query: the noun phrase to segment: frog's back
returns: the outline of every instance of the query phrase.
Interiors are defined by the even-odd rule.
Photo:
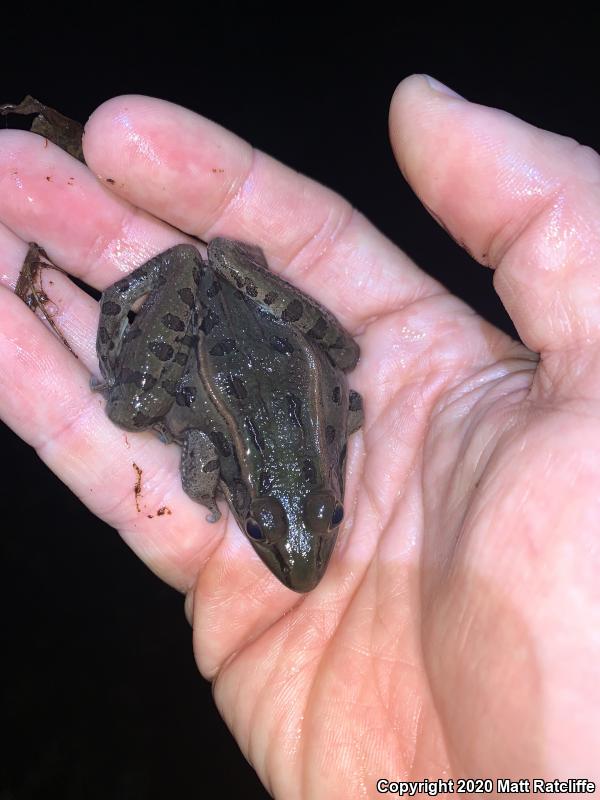
[[[249,533],[248,521],[254,517],[253,506],[267,500],[280,510],[286,539],[266,551],[261,543],[252,542],[259,554],[273,568],[270,558],[278,550],[279,568],[288,570],[287,584],[293,585],[293,570],[302,558],[321,560],[324,568],[336,537],[327,530],[326,553],[320,545],[320,538],[306,525],[306,509],[312,495],[331,497],[334,505],[342,500],[348,405],[348,389],[346,375],[331,363],[319,345],[277,318],[262,311],[243,295],[224,283],[221,309],[198,344],[198,372],[206,393],[214,405],[216,417],[225,424],[227,443],[231,446],[238,469],[233,471],[234,486],[224,477],[229,501],[242,529]],[[303,583],[292,588],[306,589]],[[314,574],[314,565],[306,570]],[[312,581],[308,575],[301,580]]]

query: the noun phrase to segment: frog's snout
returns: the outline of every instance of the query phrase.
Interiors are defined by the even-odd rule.
[[[270,571],[288,588],[299,593],[306,593],[314,589],[325,574],[330,557],[334,549],[337,536],[337,531],[322,535],[303,531],[296,541],[292,538],[278,546],[274,545],[261,545],[256,542],[252,542],[256,551]]]
[[[244,528],[255,550],[272,573],[286,586],[294,591],[304,593],[309,592],[317,586],[325,572],[337,538],[337,529],[343,518],[343,507],[332,491],[325,489],[311,491],[304,501],[295,503],[289,500],[283,503],[274,496],[259,497],[252,501]]]

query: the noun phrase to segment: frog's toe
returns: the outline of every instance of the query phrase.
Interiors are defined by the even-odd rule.
[[[89,382],[89,386],[92,391],[106,394],[109,388],[108,383],[103,379],[92,375]]]
[[[221,517],[221,513],[216,505],[211,506],[208,502],[203,502],[203,504],[207,505],[210,509],[209,513],[205,517],[206,521],[212,524],[217,522]]]
[[[165,444],[171,444],[174,440],[174,439],[167,426],[164,423],[160,422],[154,425],[153,429],[160,441]]]

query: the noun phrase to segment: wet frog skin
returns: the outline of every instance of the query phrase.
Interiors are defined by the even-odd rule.
[[[349,390],[345,373],[356,365],[359,348],[328,311],[270,272],[260,249],[224,238],[210,242],[206,262],[192,245],[177,245],[144,265],[103,292],[97,346],[109,418],[118,425],[130,431],[156,430],[165,441],[175,441],[182,446],[181,471],[183,488],[191,498],[208,507],[210,522],[221,517],[214,498],[222,493],[245,535],[268,568],[289,588],[303,593],[315,587],[325,572],[343,516],[344,475],[347,437],[362,424],[361,396]],[[127,317],[135,301],[146,297],[131,325]]]

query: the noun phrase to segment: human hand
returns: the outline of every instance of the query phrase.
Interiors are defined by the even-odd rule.
[[[361,359],[349,382],[364,395],[365,427],[349,441],[346,517],[327,575],[316,590],[302,598],[281,586],[256,557],[231,517],[213,526],[180,489],[178,448],[166,447],[150,434],[126,435],[107,420],[101,398],[88,390],[90,372],[96,372],[97,304],[62,276],[51,274],[55,320],[80,357],[77,363],[9,290],[1,293],[2,416],[99,516],[108,521],[159,576],[186,593],[199,668],[215,682],[215,699],[243,750],[275,796],[374,796],[377,777],[593,776],[598,743],[597,637],[598,609],[595,372],[597,238],[593,203],[599,160],[590,151],[498,112],[440,94],[418,76],[402,83],[391,106],[392,141],[403,171],[428,208],[477,259],[496,268],[495,284],[529,351],[493,328],[432,280],[333,193],[278,164],[213,124],[175,106],[144,98],[115,98],[95,112],[86,128],[85,155],[93,173],[38,137],[13,131],[1,132],[3,282],[14,285],[29,240],[39,241],[57,263],[99,289],[183,237],[167,223],[207,240],[220,234],[260,244],[273,268],[332,310],[361,344]],[[135,510],[132,461],[143,469],[141,511]],[[155,516],[164,505],[172,515]]]

